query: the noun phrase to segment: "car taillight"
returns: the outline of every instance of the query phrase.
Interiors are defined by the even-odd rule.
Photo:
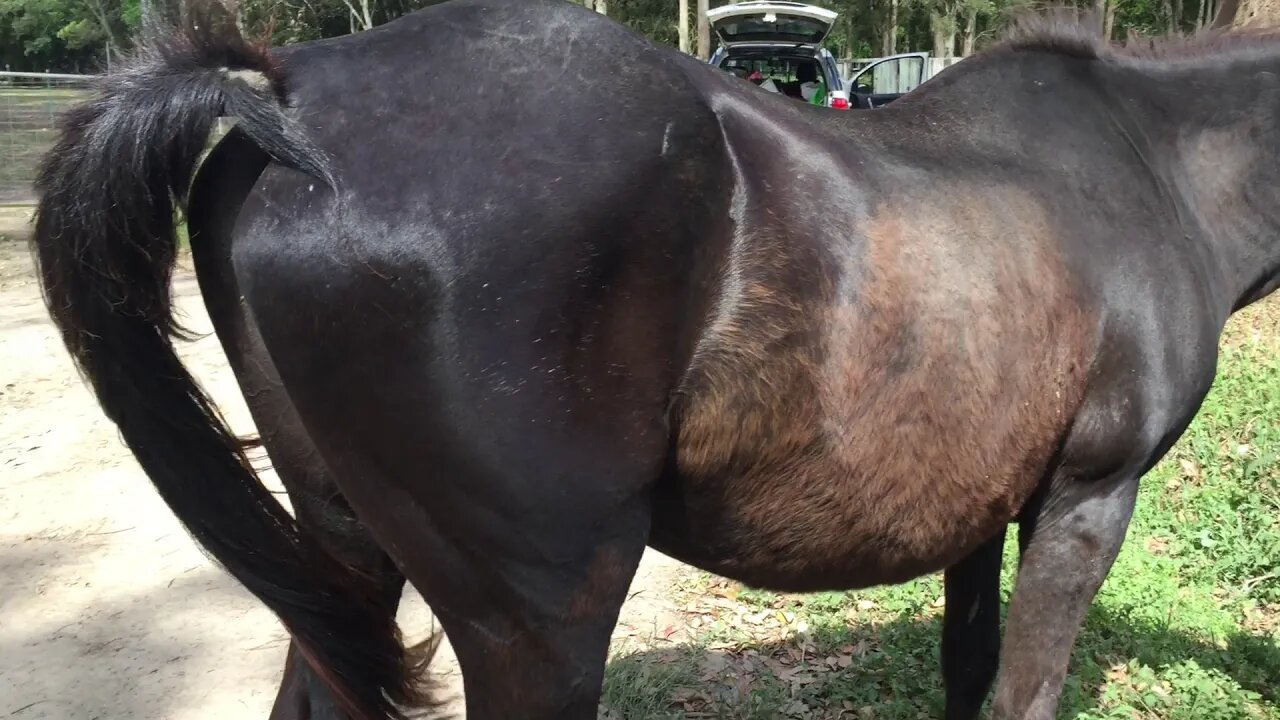
[[[834,97],[831,102],[832,109],[849,110],[851,106],[848,99],[840,97]]]

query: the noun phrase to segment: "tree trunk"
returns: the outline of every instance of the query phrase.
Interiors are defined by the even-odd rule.
[[[705,60],[710,59],[711,49],[711,33],[709,21],[707,14],[709,7],[709,0],[697,0],[697,53],[699,58]]]
[[[1182,28],[1183,16],[1183,0],[1172,0],[1172,19],[1170,29],[1171,33],[1180,33]]]
[[[899,0],[889,0],[890,4],[889,17],[884,32],[882,40],[882,54],[886,56],[892,55],[896,53],[896,43],[898,28],[898,20]]]
[[[688,0],[678,0],[678,20],[679,48],[681,52],[688,54],[690,51],[688,14],[689,14],[689,5]]]
[[[111,23],[111,17],[112,13],[109,13],[103,2],[92,0],[86,3],[86,5],[94,16],[96,22],[104,33],[107,49],[108,63],[110,61],[114,48],[121,47]]]
[[[608,15],[608,5],[607,0],[595,0],[595,11],[603,15]]]
[[[848,13],[846,16],[846,44],[840,57],[847,58],[853,57],[854,38],[856,37],[856,31],[857,27],[854,13]]]
[[[1223,0],[1213,24],[1215,28],[1237,27],[1257,25],[1275,27],[1280,26],[1280,0]]]
[[[1229,27],[1234,23],[1237,13],[1239,5],[1239,0],[1223,0],[1219,6],[1212,25],[1215,28],[1222,28]]]
[[[966,56],[972,55],[975,49],[976,41],[977,9],[970,4],[966,9],[966,23],[961,55]]]
[[[1114,4],[1114,0],[1111,3],[1106,0],[1094,0],[1093,5],[1093,11],[1099,24],[1098,30],[1103,36],[1105,40],[1107,38],[1106,31],[1106,26],[1105,19],[1111,10],[1108,6]]]
[[[358,0],[359,6],[352,0],[342,0],[349,10],[352,33],[361,30],[368,30],[373,28],[373,24],[370,7],[370,0]]]
[[[1112,0],[1107,3],[1103,31],[1104,38],[1109,42],[1113,39],[1114,35],[1116,0]]]
[[[937,57],[949,58],[954,56],[956,25],[954,19],[955,11],[946,4],[929,15],[933,41],[933,55]]]

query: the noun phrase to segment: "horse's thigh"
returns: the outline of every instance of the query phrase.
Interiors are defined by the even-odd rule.
[[[611,633],[644,549],[650,521],[650,501],[647,493],[568,493],[562,489],[572,471],[550,463],[495,466],[480,459],[463,457],[463,450],[429,443],[404,450],[416,453],[408,466],[426,468],[422,473],[387,476],[373,456],[343,454],[353,481],[344,485],[348,498],[439,619],[462,668],[468,719],[595,720]],[[597,484],[606,487],[612,478],[602,473]]]
[[[583,534],[583,554],[575,560],[512,563],[496,574],[485,572],[454,579],[459,583],[496,583],[495,593],[486,601],[464,605],[442,603],[436,611],[461,665],[469,720],[592,720],[596,718],[611,635],[644,548],[644,533],[635,532],[598,544],[587,534]],[[621,526],[639,526],[644,511],[638,508],[628,517],[614,518]],[[437,588],[436,596],[448,594],[451,588]]]
[[[380,600],[379,611],[389,616],[396,615],[405,580],[392,561],[357,517],[339,490],[336,478],[317,452],[285,394],[267,382],[256,392],[248,393],[248,406],[258,426],[271,462],[288,494],[300,529],[314,536],[331,553],[356,572],[352,575],[369,583],[365,593]],[[335,699],[323,681],[315,675],[292,640],[287,653],[283,675],[269,720],[326,720],[343,716]]]

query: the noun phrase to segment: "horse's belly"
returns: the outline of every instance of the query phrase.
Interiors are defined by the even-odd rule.
[[[651,544],[663,552],[697,567],[759,587],[795,592],[857,588],[901,582],[951,566],[1011,521],[1036,484],[1031,478],[1019,483],[993,483],[980,493],[971,488],[949,494],[942,487],[921,485],[918,478],[880,478],[874,483],[854,476],[835,477],[819,463],[806,474],[781,474],[770,477],[704,478],[671,478],[656,502]]]

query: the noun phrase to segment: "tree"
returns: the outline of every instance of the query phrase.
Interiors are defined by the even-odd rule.
[[[119,0],[0,0],[0,56],[5,66],[15,70],[58,71],[99,71],[109,65],[116,53],[123,49],[126,26]]]
[[[678,0],[678,8],[677,15],[679,43],[678,49],[687,54],[690,52],[688,15],[689,11],[688,0]]]
[[[370,5],[371,0],[343,0],[350,13],[352,33],[358,30],[368,30],[374,27],[373,15]]]
[[[1216,17],[1212,25],[1217,28],[1253,26],[1265,26],[1280,27],[1280,0],[1222,0]]]
[[[711,49],[710,51],[711,37],[710,24],[707,15],[709,8],[709,4],[708,0],[697,0],[697,56],[701,59],[706,60],[710,58]]]
[[[937,0],[930,12],[929,18],[932,37],[932,51],[934,56],[948,58],[954,56],[955,38],[957,28],[955,0]]]
[[[1214,0],[1202,0],[1200,6],[1197,18],[1197,24],[1199,28],[1204,28],[1209,26],[1214,20],[1216,10]]]
[[[965,20],[963,37],[960,56],[968,56],[975,52],[977,40],[977,30],[979,18],[989,15],[995,7],[990,0],[966,0],[962,5],[962,11]]]
[[[138,27],[143,10],[162,16],[179,13],[184,0],[0,0],[0,64],[19,70],[97,72],[106,69],[107,60],[128,47],[132,29]],[[839,57],[863,57],[932,48],[935,55],[971,54],[1002,29],[1012,7],[1048,0],[806,0],[839,12],[841,17],[826,43]],[[341,35],[373,27],[440,0],[223,0],[235,4],[237,21],[252,36],[269,27],[271,43],[281,45]],[[1069,0],[1077,6],[1102,13],[1104,35],[1109,39],[1135,32],[1146,36],[1215,25],[1222,27],[1253,22],[1280,22],[1280,0]],[[714,41],[706,14],[712,2],[701,0],[573,0],[623,24],[654,41],[708,58]],[[736,0],[714,0],[715,6]]]
[[[885,23],[882,39],[882,52],[885,56],[896,54],[897,37],[899,28],[899,0],[889,0],[889,10],[888,17]]]

